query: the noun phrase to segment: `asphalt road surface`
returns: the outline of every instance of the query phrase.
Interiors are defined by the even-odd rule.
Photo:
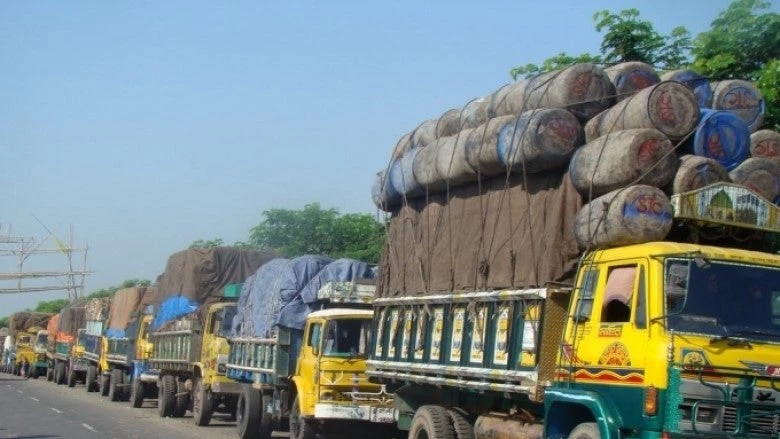
[[[58,386],[41,378],[37,380],[25,379],[6,374],[0,374],[0,439],[11,438],[29,439],[60,438],[164,438],[168,439],[187,438],[222,438],[237,439],[235,424],[220,414],[216,414],[208,427],[196,427],[189,412],[185,418],[160,418],[157,413],[157,401],[146,401],[142,408],[133,409],[128,402],[113,402],[97,393],[87,393],[82,384],[72,388],[62,385]],[[275,433],[274,437],[289,437],[288,433]]]

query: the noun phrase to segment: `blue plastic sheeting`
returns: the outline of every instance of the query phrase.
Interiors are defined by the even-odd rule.
[[[121,338],[125,338],[126,334],[126,331],[122,329],[110,328],[105,331],[105,336],[110,339]]]
[[[196,301],[180,295],[166,298],[159,306],[151,324],[151,330],[157,330],[167,323],[183,316],[196,312],[199,306],[199,305]]]
[[[364,262],[348,259],[333,260],[327,257],[307,255],[290,260],[286,259],[275,259],[265,264],[244,283],[238,305],[238,312],[233,322],[232,337],[273,337],[274,327],[278,325],[294,329],[302,330],[307,316],[313,310],[312,306],[317,300],[317,293],[322,286],[331,281],[352,281],[356,279],[375,279],[375,271]]]

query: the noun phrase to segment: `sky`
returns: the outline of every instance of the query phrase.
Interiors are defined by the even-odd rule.
[[[261,211],[273,208],[299,209],[312,201],[347,212],[377,213],[369,194],[375,172],[384,166],[397,139],[423,121],[493,91],[511,79],[508,72],[513,66],[539,62],[558,53],[598,52],[601,39],[592,22],[593,12],[634,7],[663,34],[682,24],[694,35],[706,29],[728,0],[589,0],[470,2],[455,1],[223,2],[187,1],[109,2],[101,1],[1,2],[0,12],[0,231],[41,240],[48,234],[42,223],[62,239],[73,226],[76,245],[89,245],[87,292],[135,278],[155,279],[164,269],[168,255],[187,247],[193,240],[221,238],[228,243],[247,239],[250,228],[262,220]],[[64,292],[0,295],[0,316],[65,294]],[[64,268],[62,255],[31,258],[27,267]],[[14,270],[16,259],[1,257],[0,272]]]

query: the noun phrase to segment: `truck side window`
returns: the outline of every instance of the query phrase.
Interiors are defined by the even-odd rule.
[[[320,343],[322,323],[314,323],[311,327],[308,340],[307,345],[314,348],[319,348]]]
[[[591,316],[593,304],[593,298],[599,275],[599,270],[595,268],[586,270],[580,287],[579,301],[576,312],[577,321],[587,321]]]
[[[601,323],[612,323],[629,322],[631,315],[631,305],[633,297],[633,293],[636,277],[637,265],[628,266],[614,267],[609,270],[607,281],[604,291],[601,318]]]

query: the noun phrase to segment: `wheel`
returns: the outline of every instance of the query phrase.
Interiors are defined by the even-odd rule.
[[[123,394],[124,374],[122,370],[117,368],[112,370],[108,392],[109,399],[114,402],[119,401],[123,398]]]
[[[300,415],[300,407],[299,396],[296,395],[291,409],[289,423],[290,439],[315,439],[316,435],[316,432],[313,425]]]
[[[259,437],[260,433],[260,424],[261,400],[260,392],[254,389],[248,384],[242,384],[236,408],[236,421],[238,436],[242,439],[246,439]]]
[[[475,436],[473,426],[469,422],[461,411],[453,409],[446,410],[447,411],[454,430],[456,439],[475,439]]]
[[[85,385],[87,392],[94,392],[96,387],[97,371],[96,366],[92,365],[89,365],[86,372]]]
[[[99,383],[99,391],[101,396],[108,396],[110,389],[110,375],[104,374],[106,373],[102,373],[100,374]]]
[[[160,379],[160,388],[158,394],[158,413],[160,417],[168,417],[172,415],[174,409],[176,392],[176,379],[171,375],[163,375]]]
[[[72,388],[75,387],[76,381],[76,372],[71,368],[68,369],[67,380],[67,385]]]
[[[581,423],[576,426],[568,436],[569,439],[600,439],[600,432],[598,426],[595,422],[587,422],[585,423]]]
[[[54,367],[48,367],[47,369],[46,376],[46,380],[49,382],[51,382],[55,380],[55,371]]]
[[[140,408],[143,404],[145,391],[145,385],[140,379],[136,379],[131,382],[130,400],[132,407],[136,408]]]
[[[57,385],[61,385],[66,383],[66,366],[64,362],[58,362],[55,366],[55,381]]]
[[[193,394],[193,419],[196,425],[201,426],[205,426],[209,424],[213,411],[213,396],[210,390],[206,389],[201,378],[194,378]]]
[[[417,409],[413,418],[408,437],[410,439],[455,439],[455,433],[449,413],[445,408],[433,405],[424,405]]]
[[[172,417],[183,417],[186,413],[190,401],[190,397],[189,393],[186,389],[183,381],[176,380],[176,388],[175,403],[172,415]]]

